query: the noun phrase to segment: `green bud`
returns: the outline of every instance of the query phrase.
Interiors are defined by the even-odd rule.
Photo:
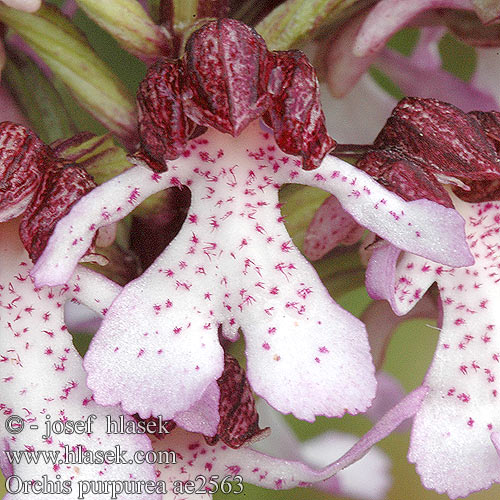
[[[101,184],[121,173],[132,166],[127,158],[126,153],[122,148],[116,146],[112,138],[109,134],[98,136],[88,132],[82,132],[66,140],[60,140],[50,144],[58,157],[81,164],[93,177],[97,184]]]
[[[19,34],[47,65],[55,75],[61,79],[69,89],[79,104],[131,148],[136,142],[136,118],[134,101],[123,85],[104,62],[98,57],[88,43],[84,35],[56,8],[45,4],[36,13],[30,14],[9,8],[0,3],[0,20]]]
[[[111,34],[125,50],[136,56],[148,64],[154,61],[157,57],[170,52],[169,44],[160,27],[156,25],[136,0],[76,0],[80,8],[93,20],[100,26]]]
[[[256,27],[257,32],[264,38],[269,48],[273,50],[287,50],[301,42],[323,25],[332,23],[341,19],[346,15],[346,11],[354,6],[359,0],[288,0],[277,7],[260,22]]]
[[[75,133],[76,129],[60,96],[52,84],[35,63],[25,55],[9,51],[6,66],[2,73],[3,78],[23,112],[36,132],[45,143],[50,143],[58,139],[68,137]]]

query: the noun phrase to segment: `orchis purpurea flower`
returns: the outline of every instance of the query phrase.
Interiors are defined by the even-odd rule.
[[[114,484],[119,500],[135,498],[157,500],[177,499],[175,484],[201,475],[241,476],[244,481],[275,489],[307,486],[312,482],[323,481],[358,459],[379,439],[417,410],[425,391],[411,394],[403,411],[393,410],[355,447],[337,462],[322,470],[314,470],[300,462],[287,459],[274,458],[248,448],[248,443],[261,435],[252,393],[244,372],[235,359],[226,354],[223,374],[188,411],[179,413],[166,426],[173,433],[152,435],[107,433],[107,420],[132,422],[132,417],[125,415],[116,407],[102,407],[96,404],[86,382],[82,363],[64,321],[64,303],[71,299],[86,304],[102,316],[121,290],[120,286],[81,266],[66,284],[60,287],[36,288],[29,274],[32,264],[20,238],[20,229],[32,213],[51,214],[57,219],[93,182],[81,167],[62,160],[48,147],[24,127],[5,122],[0,127],[0,152],[2,185],[0,203],[1,236],[0,251],[2,262],[0,273],[0,319],[2,326],[0,341],[0,382],[3,388],[0,403],[0,468],[6,478],[16,475],[13,485],[21,481],[43,481],[48,485],[44,494],[34,487],[22,495],[29,500],[53,498],[61,494],[70,499],[80,498],[80,483]],[[72,463],[67,452],[112,451],[116,447],[132,456],[154,450],[174,450],[177,462],[157,464],[137,463],[86,463]],[[11,461],[6,453],[22,451],[35,453],[41,450],[61,453],[62,463],[31,460]],[[48,417],[53,422],[91,422],[85,433],[45,434]],[[142,480],[156,483],[155,493],[129,494],[125,484],[140,484]],[[15,415],[20,416],[26,424],[20,433],[8,433],[7,421]],[[92,498],[109,498],[110,493],[96,493],[92,490]],[[23,239],[32,253],[33,240]],[[18,498],[16,493],[7,493],[6,500]],[[211,498],[209,491],[205,495],[197,498]]]
[[[15,475],[24,480],[41,480],[44,475],[54,483],[93,480],[99,476],[104,480],[156,479],[152,465],[88,464],[84,465],[60,464],[56,461],[50,464],[22,461],[18,463],[8,461],[4,452],[47,450],[65,452],[64,446],[71,450],[112,448],[119,445],[131,452],[153,450],[149,439],[139,435],[106,435],[106,414],[117,420],[123,414],[117,408],[100,408],[93,400],[91,391],[87,388],[81,359],[74,347],[63,318],[64,302],[75,299],[88,305],[102,315],[120,288],[102,276],[81,267],[63,287],[37,289],[29,275],[32,264],[19,236],[36,256],[39,235],[46,236],[51,222],[55,222],[79,196],[93,186],[92,180],[81,167],[61,161],[34,135],[21,126],[4,121],[0,127],[0,176],[2,180],[0,191],[0,321],[2,334],[0,338],[0,384],[2,388],[0,402],[0,466],[5,477]],[[46,419],[66,421],[86,420],[92,415],[98,416],[91,434],[66,434],[59,439],[44,433]],[[25,429],[20,433],[8,433],[6,423],[15,414],[25,421]],[[24,498],[48,499],[55,497],[32,493]],[[68,498],[78,498],[76,487]],[[18,496],[7,494],[7,500]]]
[[[471,112],[466,114],[450,105],[434,100],[406,99],[400,102],[375,142],[376,149],[366,154],[358,164],[381,182],[410,199],[425,196],[447,206],[453,205],[466,221],[467,242],[476,261],[473,265],[462,268],[444,266],[407,252],[402,255],[393,245],[379,245],[375,248],[367,270],[367,289],[373,298],[387,299],[396,314],[403,315],[415,306],[433,283],[437,283],[441,302],[440,334],[434,359],[424,381],[429,391],[414,421],[409,456],[409,460],[415,463],[424,485],[456,499],[500,481],[500,461],[494,443],[500,425],[498,391],[500,352],[498,337],[498,261],[500,208],[498,187],[500,176],[499,141],[500,123],[496,112]],[[440,182],[455,185],[452,191],[443,187]]]
[[[122,404],[124,410],[146,418],[153,414],[168,418],[190,407],[223,372],[223,351],[218,338],[219,325],[225,339],[237,340],[239,326],[245,334],[248,377],[253,389],[279,411],[312,421],[316,415],[336,416],[366,410],[375,392],[375,380],[363,324],[334,303],[313,270],[294,246],[284,226],[278,200],[278,188],[285,183],[308,184],[332,192],[357,221],[402,248],[451,265],[468,265],[473,261],[462,235],[463,221],[455,211],[426,200],[407,202],[384,189],[367,174],[332,156],[321,159],[334,142],[326,136],[314,73],[304,56],[297,52],[268,52],[262,39],[251,29],[231,19],[207,24],[190,37],[183,59],[173,62],[162,60],[152,66],[138,93],[142,150],[134,156],[137,166],[97,188],[73,207],[71,214],[60,222],[32,273],[38,286],[65,283],[82,255],[86,252],[98,228],[122,219],[147,197],[170,186],[187,186],[193,195],[190,210],[178,236],[140,277],[126,285],[108,312],[85,357],[89,386],[100,404]],[[440,227],[419,223],[429,217],[439,217]],[[272,130],[257,121],[262,114]],[[200,126],[210,127],[201,136]]]

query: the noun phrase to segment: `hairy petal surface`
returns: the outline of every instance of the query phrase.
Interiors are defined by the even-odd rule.
[[[44,252],[33,268],[31,274],[34,278],[37,286],[56,285],[67,282],[79,260],[90,246],[98,228],[109,225],[120,220],[131,212],[139,204],[152,194],[171,186],[171,178],[153,172],[145,166],[138,166],[127,171],[93,190],[71,209],[70,216],[62,219],[55,228],[54,235],[49,240]]]
[[[59,223],[34,272],[38,284],[51,284],[66,280],[80,256],[84,254],[97,229],[126,215],[141,200],[160,189],[173,185],[189,185],[193,202],[180,233],[143,275],[127,285],[112,305],[87,354],[85,364],[96,400],[102,404],[122,403],[125,410],[147,418],[153,413],[169,418],[189,408],[222,373],[223,358],[217,335],[219,324],[225,337],[234,340],[239,326],[246,336],[248,376],[253,389],[279,411],[312,421],[317,414],[332,416],[365,410],[374,394],[374,379],[363,325],[333,302],[315,273],[293,244],[284,227],[277,196],[281,183],[294,182],[315,185],[334,193],[358,221],[401,245],[448,262],[461,264],[471,262],[460,236],[463,221],[454,211],[425,201],[406,202],[391,194],[363,172],[338,159],[328,157],[316,171],[303,171],[300,160],[283,154],[269,135],[256,124],[246,129],[239,140],[213,130],[192,141],[180,159],[168,163],[169,172],[158,174],[138,166],[94,190],[76,205],[68,217]],[[431,227],[417,230],[419,220],[426,220],[429,214],[441,216],[448,231]],[[300,358],[301,373],[295,369]]]
[[[132,207],[128,200],[132,193],[144,197],[159,188],[182,183],[190,187],[193,201],[182,230],[165,251],[141,277],[127,285],[114,303],[88,351],[86,359],[90,385],[101,403],[122,402],[125,408],[146,417],[152,412],[171,419],[176,412],[186,410],[222,372],[222,354],[217,335],[218,325],[222,324],[224,336],[234,340],[239,325],[247,337],[248,376],[253,389],[282,411],[312,420],[316,414],[341,415],[346,410],[356,412],[366,408],[374,392],[374,380],[363,326],[334,303],[309,265],[293,245],[283,223],[278,201],[279,173],[299,161],[281,153],[269,134],[261,131],[257,122],[238,142],[229,136],[212,131],[193,141],[180,159],[169,163],[168,173],[154,174],[139,166],[93,191],[56,230],[41,265],[36,269],[52,268],[41,281],[63,279],[86,249],[98,227],[124,216]],[[302,375],[296,371],[297,358],[302,360]],[[310,390],[313,386],[324,394],[321,399]],[[286,390],[278,382],[287,379]]]
[[[85,303],[90,295],[104,310],[109,306],[111,296],[120,288],[106,282],[104,293],[99,295],[99,289],[105,278],[94,275],[87,270],[78,270],[69,286],[36,290],[28,274],[31,265],[18,237],[18,220],[2,224],[0,247],[2,266],[0,273],[0,320],[2,324],[2,334],[0,338],[0,382],[2,386],[0,402],[0,455],[5,450],[37,451],[42,450],[60,451],[61,459],[67,451],[64,446],[73,451],[79,448],[95,451],[102,449],[111,450],[118,445],[129,453],[151,450],[151,445],[147,437],[136,435],[106,435],[106,414],[117,420],[121,414],[116,408],[100,408],[94,402],[85,382],[86,377],[80,357],[72,344],[71,337],[63,322],[63,303],[73,296]],[[2,469],[6,474],[13,473],[25,480],[39,479],[46,474],[51,481],[69,481],[73,483],[73,491],[67,498],[76,500],[78,493],[77,481],[101,479],[116,481],[155,479],[154,470],[151,465],[81,464],[77,466],[71,463],[35,464],[24,461],[7,468],[2,461]],[[96,415],[90,434],[66,434],[44,438],[46,417],[50,416],[52,421],[85,420],[92,414]],[[8,434],[5,429],[6,419],[12,415],[22,416],[26,428],[19,434]],[[23,496],[29,500],[54,498],[52,494],[32,494]],[[95,495],[96,498],[107,498],[107,495]],[[5,499],[18,498],[8,494]],[[31,429],[30,425],[38,425],[37,429]],[[146,500],[144,496],[133,497]]]
[[[412,252],[431,258],[436,261],[458,266],[471,264],[473,260],[464,238],[464,220],[454,209],[443,207],[427,200],[418,200],[406,202],[398,196],[388,191],[367,174],[353,166],[333,156],[326,156],[320,167],[311,172],[297,169],[287,171],[288,181],[318,187],[334,194],[345,210],[360,224],[400,248],[407,249],[412,247]],[[421,221],[437,219],[451,231],[443,232],[443,226],[422,226]]]
[[[475,265],[459,269],[446,267],[406,253],[396,265],[396,259],[386,260],[382,268],[386,271],[392,265],[392,278],[387,277],[384,294],[398,314],[404,313],[415,305],[430,284],[436,280],[440,292],[443,311],[442,327],[435,356],[424,382],[429,388],[429,392],[415,418],[409,456],[410,461],[415,462],[424,486],[456,498],[487,487],[500,480],[500,462],[490,438],[491,432],[498,432],[500,424],[497,380],[500,375],[500,344],[498,338],[498,295],[497,291],[498,273],[497,253],[500,206],[496,201],[470,204],[454,199],[455,207],[465,217],[467,240],[475,259]],[[470,463],[480,463],[481,467],[471,467]],[[375,261],[384,262],[374,255]],[[391,253],[388,249],[377,251]]]

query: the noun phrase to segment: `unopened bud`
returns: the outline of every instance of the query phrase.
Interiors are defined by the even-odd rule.
[[[170,51],[169,44],[160,27],[156,25],[136,0],[108,0],[104,2],[100,0],[77,0],[79,7],[100,26],[111,34],[124,49],[149,64],[162,55],[168,55]]]
[[[45,5],[33,15],[12,9],[0,4],[0,20],[17,32],[48,66],[55,76],[59,77],[71,91],[80,105],[130,147],[136,143],[136,121],[134,101],[123,85],[104,62],[98,57],[89,45],[85,37],[58,9]]]

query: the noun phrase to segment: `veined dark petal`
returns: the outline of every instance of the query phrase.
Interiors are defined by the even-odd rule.
[[[440,204],[446,207],[453,208],[453,203],[447,192],[436,178],[436,177],[417,164],[406,159],[396,151],[392,150],[376,150],[368,153],[357,163],[357,167],[365,171],[386,187],[408,201],[420,199],[427,199]]]
[[[181,61],[172,61],[165,58],[161,58],[151,66],[140,86],[137,95],[139,131],[142,149],[154,159],[156,163],[150,163],[150,167],[160,171],[165,171],[164,160],[177,158],[185,148],[189,136],[195,127],[194,123],[185,115],[180,95],[180,83],[183,77]]]
[[[263,433],[267,432],[267,429],[260,429],[258,423],[259,417],[256,408],[253,394],[245,373],[235,358],[225,353],[224,362],[224,370],[222,376],[217,380],[220,390],[219,410],[220,416],[220,421],[217,434],[213,437],[205,437],[207,444],[214,445],[220,440],[232,448],[238,448]]]
[[[42,180],[37,187],[35,194],[23,216],[20,227],[20,237],[32,260],[36,261],[42,253],[57,222],[69,212],[72,205],[96,186],[91,176],[81,167],[74,164],[66,164],[54,161],[53,165],[46,169]]]
[[[480,126],[487,139],[498,154],[500,154],[500,112],[492,111],[487,112],[481,111],[472,111],[467,114],[476,119]]]
[[[434,99],[422,99],[409,97],[399,102],[383,129],[374,142],[375,147],[381,149],[394,148],[412,161],[419,163],[429,171],[468,180],[493,179],[500,177],[500,163],[491,143],[482,132],[477,120],[454,106]]]
[[[28,129],[20,125],[5,121],[0,124],[0,221],[4,221],[17,216],[23,212],[42,178],[44,169],[49,157],[49,150],[41,140]]]
[[[261,116],[270,103],[270,96],[267,91],[267,84],[272,60],[263,39],[251,28],[238,21],[230,19],[222,19],[207,24],[193,34],[187,42],[183,66],[185,77],[183,84],[183,98],[186,114],[198,124],[211,126],[223,132],[236,136],[254,119]]]
[[[314,69],[309,62],[304,54],[299,51],[275,52],[275,67],[271,73],[269,80],[269,90],[274,96],[272,105],[265,117],[267,123],[273,128],[276,141],[283,152],[303,157],[304,169],[312,169],[318,166],[327,152],[334,147],[336,143],[327,133],[325,123],[325,118],[321,107],[319,85]]]

